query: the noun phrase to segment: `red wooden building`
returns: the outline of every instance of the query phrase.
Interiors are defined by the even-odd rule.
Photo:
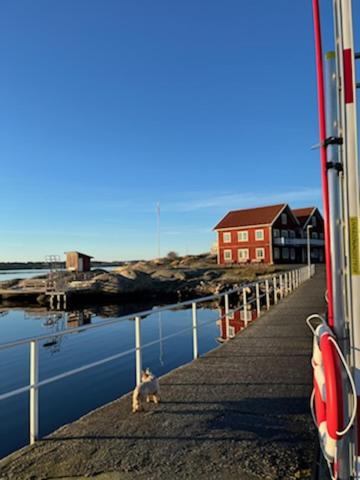
[[[66,256],[66,269],[69,271],[82,272],[86,272],[91,270],[91,256],[75,251],[65,252]]]
[[[314,207],[292,210],[287,203],[242,210],[230,211],[214,228],[217,234],[217,251],[219,264],[250,263],[303,263],[307,261],[307,237],[308,225],[311,225],[311,257],[313,262],[323,262],[324,258],[323,220],[318,209]]]

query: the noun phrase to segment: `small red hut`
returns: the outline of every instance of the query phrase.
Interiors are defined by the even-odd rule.
[[[94,257],[75,251],[65,252],[66,258],[66,269],[69,271],[81,272],[85,272],[90,271],[91,267],[91,258]]]

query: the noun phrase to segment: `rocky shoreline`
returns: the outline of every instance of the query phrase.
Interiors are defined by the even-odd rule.
[[[129,263],[110,272],[101,269],[97,269],[81,274],[66,272],[53,273],[51,278],[57,287],[67,292],[68,304],[77,305],[93,305],[106,303],[129,302],[136,300],[154,300],[179,301],[213,294],[236,285],[270,275],[276,270],[274,266],[260,264],[229,266],[217,266],[216,257],[206,254],[202,255],[179,257]],[[35,278],[0,282],[0,303],[20,306],[26,303],[35,303],[43,305],[48,303],[48,298],[44,291],[45,285],[49,278],[43,275]]]

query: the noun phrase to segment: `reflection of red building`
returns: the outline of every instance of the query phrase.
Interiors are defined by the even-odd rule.
[[[229,330],[228,334],[229,338],[232,338],[243,329],[248,325],[245,324],[256,319],[257,315],[256,309],[248,310],[247,315],[247,319],[245,319],[244,310],[242,309],[231,313],[229,313]],[[219,309],[219,315],[220,319],[217,321],[220,330],[219,341],[227,340],[226,327],[225,310],[224,306]]]

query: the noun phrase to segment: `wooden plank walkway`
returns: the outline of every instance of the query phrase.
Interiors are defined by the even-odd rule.
[[[313,459],[315,434],[309,412],[308,401],[311,390],[311,335],[305,324],[306,315],[324,310],[324,273],[321,269],[314,277],[235,338],[191,364],[180,368],[161,378],[162,403],[157,406],[152,404],[145,413],[130,414],[131,399],[128,395],[91,413],[77,421],[62,428],[33,447],[27,447],[0,461],[0,479],[44,479],[95,478],[99,480],[203,479],[250,480],[309,479]]]

